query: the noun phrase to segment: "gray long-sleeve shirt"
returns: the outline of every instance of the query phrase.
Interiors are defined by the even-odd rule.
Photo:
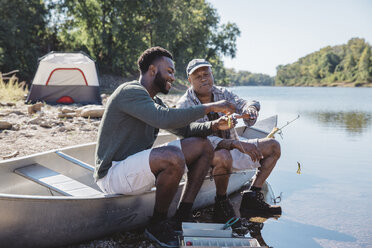
[[[105,176],[113,161],[118,161],[123,160],[129,156],[139,152],[143,150],[151,148],[157,136],[159,128],[166,129],[182,137],[197,136],[205,137],[211,134],[211,123],[189,123],[205,116],[205,107],[200,105],[182,109],[171,109],[166,107],[159,98],[152,99],[146,89],[137,81],[133,81],[120,85],[110,97],[98,131],[98,138],[95,158],[96,162],[94,177],[97,180]]]

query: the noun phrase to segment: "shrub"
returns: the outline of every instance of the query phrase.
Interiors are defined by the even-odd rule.
[[[28,93],[28,90],[26,86],[25,82],[18,83],[20,82],[14,73],[10,78],[8,77],[3,77],[3,75],[0,71],[0,101],[11,102],[15,102],[24,99],[24,95]]]

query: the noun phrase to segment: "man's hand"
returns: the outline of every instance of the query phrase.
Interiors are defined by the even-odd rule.
[[[236,119],[231,117],[232,116],[223,116],[218,119],[213,121],[212,122],[212,127],[213,131],[222,130],[227,130],[233,128],[237,124],[237,120]]]
[[[205,111],[206,114],[210,112],[219,112],[227,114],[234,113],[236,108],[234,104],[229,102],[225,100],[223,100],[219,101],[210,103],[204,104],[206,106]]]
[[[235,115],[235,118],[241,119],[240,118],[244,119],[248,119],[253,120],[257,119],[258,115],[258,111],[257,110],[254,106],[249,106],[251,107],[246,108],[241,115]]]
[[[263,156],[261,152],[255,145],[250,143],[244,142],[238,140],[235,140],[231,143],[231,147],[239,150],[240,152],[248,154],[252,159],[254,161],[258,161],[261,159],[263,159]]]

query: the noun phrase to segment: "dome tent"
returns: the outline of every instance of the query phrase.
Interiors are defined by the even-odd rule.
[[[31,86],[26,102],[32,102],[43,101],[47,103],[56,104],[60,103],[63,104],[75,103],[90,104],[101,104],[101,100],[99,92],[99,84],[95,61],[83,52],[75,52],[71,53],[59,52],[51,52],[39,59],[39,64],[33,80]]]

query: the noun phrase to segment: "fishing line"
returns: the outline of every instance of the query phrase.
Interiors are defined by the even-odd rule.
[[[231,175],[236,174],[244,174],[244,175],[248,173],[247,171],[242,171],[232,172],[220,174],[213,175],[212,172],[212,170],[210,170],[210,174],[209,177],[210,175],[210,180],[212,181],[214,177],[223,176]]]

